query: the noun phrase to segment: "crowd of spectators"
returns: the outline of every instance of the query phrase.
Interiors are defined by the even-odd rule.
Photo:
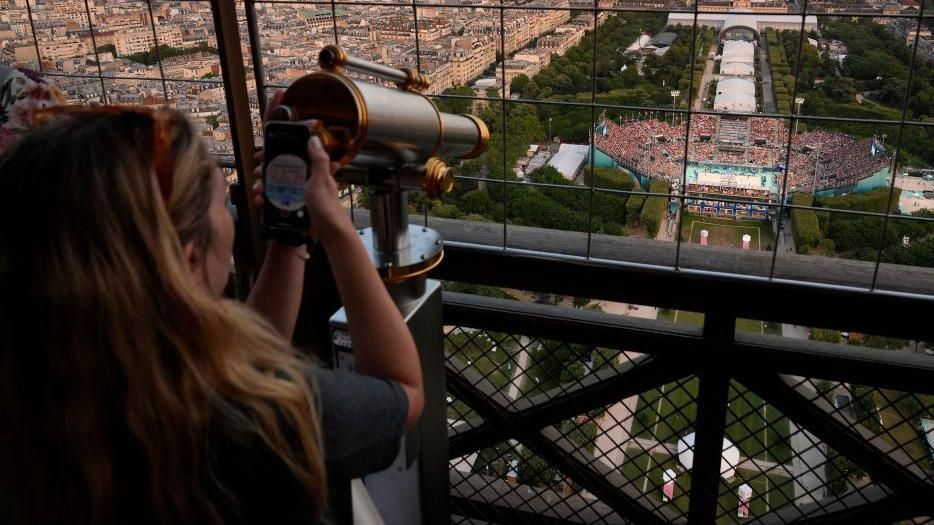
[[[848,135],[822,130],[815,130],[793,137],[791,159],[789,165],[788,182],[789,190],[813,191],[828,188],[852,185],[886,167],[890,161],[887,154],[876,142],[876,150],[873,154],[874,139],[857,139]]]
[[[811,191],[851,185],[885,167],[889,161],[887,154],[876,142],[876,153],[872,153],[873,139],[857,139],[846,134],[822,130],[813,130],[793,137],[787,177],[789,191]],[[675,184],[679,183],[683,175],[684,165],[685,138],[688,134],[685,123],[674,125],[655,119],[629,121],[618,124],[605,118],[598,127],[595,136],[595,146],[627,168],[651,177],[664,178]],[[745,144],[720,147],[718,143],[721,130],[729,131],[737,127],[739,123],[731,121],[725,127],[717,115],[692,115],[688,147],[689,161],[703,161],[755,167],[784,169],[789,131],[783,119],[754,117],[749,119]]]

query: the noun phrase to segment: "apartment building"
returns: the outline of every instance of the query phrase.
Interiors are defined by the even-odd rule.
[[[471,81],[481,76],[486,69],[496,60],[496,48],[493,42],[483,38],[475,37],[473,38],[461,38],[453,40],[451,53],[449,59],[452,66],[452,85],[466,85]]]
[[[71,35],[71,37],[59,37],[52,39],[39,41],[39,51],[42,60],[55,62],[84,55],[93,51],[80,39]]]
[[[158,36],[158,44],[176,47],[181,47],[183,40],[181,30],[176,26],[161,26],[156,29],[156,35],[154,34],[153,29],[144,27],[118,31],[114,35],[114,44],[118,55],[123,56],[129,54],[146,52],[153,48],[156,44],[156,36]]]

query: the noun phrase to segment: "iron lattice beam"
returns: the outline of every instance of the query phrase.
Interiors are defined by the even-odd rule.
[[[925,481],[921,472],[901,451],[885,453],[872,443],[874,436],[865,436],[844,421],[830,414],[829,404],[821,398],[811,401],[800,394],[778,375],[751,375],[741,374],[737,378],[745,387],[776,408],[792,420],[866,471],[877,482],[882,483],[899,495],[917,503],[926,514],[934,514],[934,486]]]
[[[703,312],[717,311],[729,316],[825,327],[894,337],[923,339],[930,336],[928,314],[934,302],[934,297],[868,291],[840,286],[822,285],[818,276],[811,282],[769,280],[741,277],[749,270],[745,266],[734,269],[737,275],[627,263],[585,259],[554,254],[525,252],[449,241],[445,245],[446,260],[432,273],[436,278],[510,288]],[[808,257],[809,269],[830,263],[819,271],[832,275],[844,261]],[[738,297],[768,297],[769,301],[741,301]],[[449,222],[433,218],[431,226],[439,228]],[[465,223],[464,227],[476,228],[477,223],[454,221]],[[562,233],[544,230],[553,236]],[[459,238],[443,233],[449,239]],[[554,276],[574,276],[566,279]]]
[[[690,363],[658,360],[648,356],[644,356],[637,361],[629,361],[589,375],[576,384],[566,388],[558,387],[529,399],[520,400],[507,409],[500,404],[500,409],[507,412],[514,425],[526,428],[541,428],[592,410],[598,409],[620,400],[674,381],[692,373],[693,367]],[[510,438],[508,429],[485,422],[450,437],[450,454],[453,459]],[[493,399],[497,393],[495,386],[482,381],[470,387],[487,399]],[[449,360],[447,367],[448,381],[465,372],[466,367],[453,365]],[[557,390],[560,394],[554,395]]]
[[[811,525],[830,525],[860,523],[888,523],[913,517],[917,514],[916,506],[902,496],[896,495],[884,487],[876,485],[870,485],[856,490],[837,500],[829,502],[815,502],[800,506],[788,505],[756,518],[765,525],[783,525],[788,524]]]
[[[622,517],[614,516],[609,508],[601,503],[589,501],[579,495],[570,496],[547,489],[537,491],[536,497],[527,499],[520,493],[514,490],[514,485],[505,480],[478,474],[468,474],[453,469],[450,474],[451,486],[451,497],[453,514],[496,523],[513,523],[549,525],[586,524],[600,521],[609,525],[621,525],[627,523]],[[551,500],[560,504],[551,504]]]
[[[474,386],[486,380],[471,368],[456,370],[448,376],[448,389],[466,403],[490,424],[499,428],[505,428],[509,434],[517,437],[520,442],[548,461],[548,463],[594,494],[616,512],[637,522],[652,525],[661,525],[672,521],[676,516],[660,516],[640,503],[637,495],[619,487],[622,483],[615,485],[610,481],[614,476],[598,473],[579,458],[575,451],[560,448],[537,429],[516,424],[513,414],[505,409],[503,404],[495,401]]]
[[[750,369],[767,375],[776,372],[865,384],[934,395],[934,360],[925,355],[908,352],[881,352],[875,349],[764,335],[740,333],[732,337],[721,337],[714,343],[702,337],[702,330],[669,322],[648,320],[550,305],[535,304],[457,293],[445,292],[443,296],[445,324],[555,339],[567,342],[614,348],[625,346],[626,350],[683,360],[695,361],[709,357],[712,349],[721,353],[720,366],[733,368],[736,372]]]
[[[694,458],[691,470],[691,495],[689,505],[688,522],[692,524],[707,524],[716,522],[721,474],[720,469],[730,383],[729,376],[721,365],[724,361],[720,358],[730,341],[734,339],[735,319],[728,316],[707,314],[704,321],[704,339],[711,346],[705,354],[706,360],[699,377],[695,433]]]

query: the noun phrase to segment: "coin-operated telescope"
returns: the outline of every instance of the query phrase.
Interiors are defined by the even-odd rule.
[[[370,194],[371,228],[363,233],[374,262],[386,282],[393,283],[407,281],[426,272],[439,263],[443,255],[442,243],[436,233],[408,225],[406,190],[421,190],[433,199],[451,191],[454,183],[453,170],[439,156],[469,159],[483,154],[489,139],[488,129],[482,121],[472,115],[456,115],[442,112],[425,96],[418,91],[430,86],[430,79],[411,69],[400,70],[348,56],[341,47],[331,45],[323,49],[319,56],[320,71],[299,78],[286,90],[280,106],[273,111],[273,120],[317,120],[320,124],[315,131],[333,161],[341,163],[342,169],[335,175],[339,181],[367,187]],[[349,70],[396,84],[396,89],[350,78]]]
[[[426,273],[443,260],[443,242],[437,231],[408,224],[407,191],[423,191],[432,199],[453,190],[454,172],[439,156],[467,159],[482,155],[490,136],[484,122],[470,115],[455,115],[442,112],[421,92],[431,84],[428,78],[411,69],[401,70],[351,57],[338,46],[328,46],[319,53],[321,70],[297,79],[286,91],[279,107],[273,109],[272,120],[317,120],[315,132],[331,159],[342,166],[335,176],[341,182],[363,186],[369,191],[371,228],[359,231],[372,259],[412,332],[421,357],[426,403],[420,423],[406,435],[404,448],[390,469],[366,478],[366,486],[386,524],[445,523],[451,520],[445,503],[449,500],[446,394],[440,283],[426,278]],[[346,313],[343,308],[331,317],[331,334],[337,367],[352,368],[352,344],[347,327]],[[351,71],[383,81],[385,86],[356,79],[346,74]]]

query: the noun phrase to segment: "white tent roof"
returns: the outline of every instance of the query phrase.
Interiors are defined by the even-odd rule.
[[[714,106],[715,110],[743,112],[754,112],[756,108],[755,95],[755,85],[753,81],[745,78],[731,77],[719,81],[716,88],[717,93],[715,97]]]
[[[741,25],[755,22],[752,28],[760,31],[765,28],[776,28],[781,29],[796,24],[801,25],[801,14],[788,14],[784,15],[770,13],[759,15],[748,13],[743,13],[738,16],[734,13],[705,12],[697,13],[683,11],[685,12],[673,12],[669,13],[666,25],[671,26],[680,25],[692,26],[695,22],[700,26],[714,27],[718,29],[728,28],[737,25]],[[808,14],[805,18],[804,30],[809,31],[818,28],[817,16]]]
[[[717,93],[743,94],[755,97],[755,85],[752,80],[739,78],[726,78],[719,81],[717,85]]]
[[[741,13],[733,12],[728,14],[723,23],[723,29],[726,30],[735,27],[744,27],[749,28],[755,31],[758,31],[758,17],[750,13]]]
[[[755,71],[753,64],[733,63],[726,63],[721,65],[720,73],[724,75],[741,76],[753,76]]]
[[[721,477],[728,479],[733,478],[736,466],[739,464],[739,449],[727,439],[724,437],[720,469]],[[677,445],[679,462],[688,470],[692,469],[693,462],[695,438],[695,433],[690,433],[679,439]]]
[[[652,38],[647,35],[642,34],[628,47],[626,51],[629,52],[637,51],[642,48],[648,46]]]
[[[754,60],[754,46],[752,42],[738,41],[725,41],[723,47],[722,60],[727,63],[731,62],[735,62],[752,64]]]
[[[755,100],[749,97],[742,95],[725,94],[716,96],[714,104],[714,109],[718,111],[722,111],[744,113],[751,113],[755,111]]]
[[[586,160],[589,152],[589,145],[565,144],[561,144],[557,153],[548,161],[548,165],[555,168],[566,178],[572,180],[575,176]]]
[[[740,499],[747,499],[751,498],[752,494],[752,489],[749,485],[744,483],[738,487],[737,493]]]

